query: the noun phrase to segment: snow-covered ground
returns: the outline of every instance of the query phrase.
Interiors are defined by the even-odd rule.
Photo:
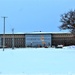
[[[2,50],[4,49],[0,49],[0,75],[75,75],[75,47],[71,46],[72,47],[57,48],[58,49],[52,48],[17,48],[13,50],[14,49],[5,49],[5,51]]]

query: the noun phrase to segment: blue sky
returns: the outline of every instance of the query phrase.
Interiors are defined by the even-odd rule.
[[[14,28],[14,31],[17,32],[31,32],[36,31],[51,32],[60,32],[60,31],[58,27],[59,26],[61,25],[60,20],[60,15],[66,12],[67,12],[72,9],[74,10],[75,6],[75,0],[0,0],[0,17],[4,16],[9,17],[6,20],[6,33],[11,33],[11,29]],[[3,33],[3,20],[4,19],[0,18],[0,33]],[[61,32],[65,32],[63,31],[62,31]]]

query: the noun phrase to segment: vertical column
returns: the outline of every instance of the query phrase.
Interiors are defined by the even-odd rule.
[[[1,36],[0,38],[0,48],[1,46]]]
[[[12,49],[14,49],[14,27],[12,30]]]
[[[52,34],[50,34],[50,45],[52,48]]]

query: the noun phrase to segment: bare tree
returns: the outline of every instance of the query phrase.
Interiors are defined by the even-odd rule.
[[[61,26],[58,27],[62,30],[67,30],[67,29],[73,34],[75,34],[75,10],[72,10],[68,12],[61,15],[60,23],[61,22],[62,23]]]

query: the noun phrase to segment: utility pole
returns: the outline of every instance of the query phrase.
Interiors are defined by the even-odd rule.
[[[12,28],[12,49],[14,49],[14,28]]]
[[[5,17],[1,17],[4,19],[3,31],[3,50],[4,52],[5,42],[5,19],[8,17],[3,16]]]

